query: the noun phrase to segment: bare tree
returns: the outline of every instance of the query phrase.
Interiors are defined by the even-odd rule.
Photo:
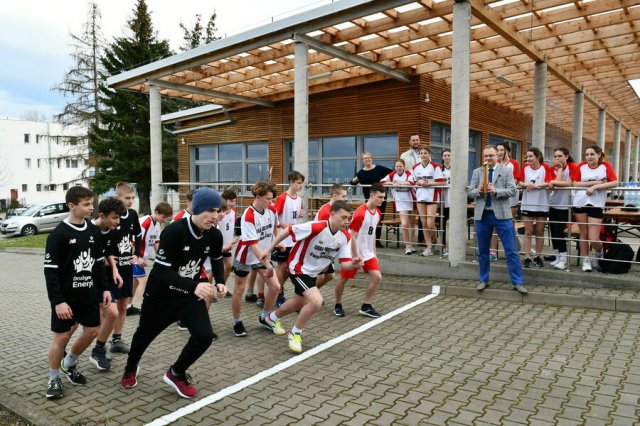
[[[35,110],[26,110],[21,114],[21,118],[26,121],[42,122],[46,122],[47,120],[47,116],[43,113],[39,111]]]
[[[100,60],[104,45],[104,41],[100,24],[101,14],[97,4],[92,0],[89,4],[89,13],[82,32],[78,35],[71,33],[73,53],[72,52],[73,65],[66,73],[62,82],[52,89],[63,94],[67,99],[67,103],[62,113],[56,115],[56,119],[65,125],[79,125],[88,128],[93,124],[99,125],[100,100],[98,96],[101,82],[100,74],[102,70]]]

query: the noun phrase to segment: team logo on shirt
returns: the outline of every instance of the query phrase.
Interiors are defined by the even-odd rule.
[[[194,275],[199,269],[199,262],[196,260],[191,260],[187,265],[179,267],[178,274],[183,277],[188,278],[192,278]]]
[[[69,244],[74,244],[76,243],[76,239],[70,239],[69,242]]]
[[[189,246],[185,246],[183,249],[183,251],[189,251],[190,249],[190,247]]]
[[[132,244],[129,235],[125,235],[122,239],[118,244],[118,249],[121,254],[126,253],[130,253],[132,250]]]
[[[78,257],[78,258],[73,261],[75,272],[78,273],[85,271],[91,272],[94,264],[96,260],[91,256],[90,249],[89,250],[81,252]]]

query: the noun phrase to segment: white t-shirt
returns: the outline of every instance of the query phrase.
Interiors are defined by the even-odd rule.
[[[315,277],[327,268],[337,256],[341,262],[351,261],[350,238],[350,234],[345,229],[341,229],[334,233],[331,230],[327,221],[318,221],[316,222],[307,222],[302,224],[289,226],[289,230],[295,242],[293,247],[289,256],[289,269],[290,273],[295,275],[304,274]]]
[[[143,234],[141,240],[141,248],[140,252],[143,259],[146,263],[150,259],[151,253],[155,250],[154,246],[155,242],[159,240],[159,237],[162,230],[162,227],[160,223],[153,220],[152,216],[143,216],[140,220],[140,224]]]
[[[443,182],[444,178],[442,175],[442,171],[437,163],[431,162],[425,166],[420,162],[413,167],[409,181],[413,184],[421,180],[429,182]],[[439,201],[440,192],[440,188],[415,186],[416,198],[417,202],[435,202]]]
[[[510,170],[515,184],[518,180],[520,175],[520,166],[518,162],[514,159],[510,159],[508,163],[505,164],[501,162],[504,167]],[[518,206],[519,202],[519,191],[516,191],[515,195],[509,198],[509,202],[510,206]]]
[[[356,242],[359,253],[365,262],[375,256],[375,245],[376,235],[375,230],[381,218],[381,212],[377,207],[374,212],[369,211],[365,203],[356,209],[349,225],[349,229],[357,232]]]
[[[413,191],[410,185],[403,185],[401,186],[394,186],[392,189],[393,197],[394,201],[399,202],[409,202],[413,203],[414,199]],[[409,182],[409,178],[411,175],[410,171],[406,170],[402,175],[399,174],[394,171],[389,174],[381,180],[381,183],[387,182],[398,183],[402,183]]]
[[[294,197],[290,196],[287,192],[283,192],[275,201],[275,211],[278,216],[278,222],[283,226],[289,226],[289,225],[302,223],[303,219],[303,210],[302,197],[298,195]],[[282,243],[287,247],[293,247],[293,240],[288,236]]]
[[[576,168],[572,176],[572,180],[577,182],[600,181],[606,181],[610,182],[618,179],[613,168],[609,162],[604,162],[593,169],[585,162],[581,162]],[[573,205],[577,207],[582,207],[588,205],[596,207],[605,208],[607,190],[596,190],[591,196],[587,195],[586,190],[575,190],[573,197]]]
[[[555,209],[560,210],[567,210],[571,199],[570,195],[570,191],[567,189],[556,188],[550,193],[549,198],[549,205]],[[578,167],[576,163],[570,161],[562,171],[561,177],[563,181],[568,181],[573,174],[576,168]],[[555,174],[555,170],[552,168],[554,175],[553,180],[557,180],[557,174]]]
[[[223,240],[223,245],[225,245],[234,238],[234,230],[236,218],[236,210],[235,208],[228,211],[222,219],[218,222],[218,227],[222,234]]]
[[[524,211],[541,212],[549,212],[549,192],[547,188],[529,190],[523,189],[523,193],[521,209]],[[525,183],[530,183],[539,184],[545,182],[549,182],[554,179],[555,174],[546,163],[542,163],[536,170],[530,164],[526,164],[523,169],[519,181]]]
[[[278,225],[278,219],[276,213],[271,207],[267,208],[261,213],[252,206],[249,206],[244,212],[241,219],[241,237],[236,248],[235,259],[241,263],[248,265],[260,264],[259,260],[248,246],[255,244],[263,251],[267,249],[273,240],[275,227]]]

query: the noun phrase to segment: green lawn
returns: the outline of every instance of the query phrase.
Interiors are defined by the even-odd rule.
[[[37,234],[37,235],[25,237],[18,237],[4,238],[0,239],[0,248],[10,248],[14,247],[29,248],[45,248],[47,238],[49,234]]]

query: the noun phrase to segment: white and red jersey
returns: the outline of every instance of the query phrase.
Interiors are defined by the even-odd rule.
[[[508,169],[512,172],[512,176],[514,180],[514,183],[517,183],[521,172],[519,163],[513,159],[509,159],[508,163],[501,162],[499,163]],[[515,195],[509,198],[509,202],[511,206],[517,206],[519,203],[519,191],[516,191]]]
[[[303,218],[303,210],[302,197],[298,195],[292,196],[287,193],[289,192],[284,192],[275,200],[275,211],[278,216],[278,221],[283,227],[295,224],[301,223]],[[287,247],[292,247],[294,243],[290,237],[287,237],[282,243]]]
[[[574,182],[604,181],[611,182],[618,179],[613,168],[609,162],[604,162],[592,169],[587,162],[581,162],[576,168],[571,177]],[[583,190],[575,190],[573,197],[573,202],[574,206],[581,207],[588,205],[603,208],[605,207],[607,190],[596,190],[591,196],[587,195],[586,188]]]
[[[399,186],[395,186],[392,188],[393,196],[394,201],[399,202],[414,202],[414,196],[412,188],[410,185],[403,185]],[[405,183],[410,182],[411,171],[405,170],[403,174],[399,174],[394,171],[390,173],[386,176],[379,182],[383,183],[387,182],[396,183]]]
[[[295,275],[304,274],[314,277],[321,273],[338,257],[341,262],[351,261],[350,236],[347,230],[341,229],[333,233],[330,228],[327,220],[321,221],[307,222],[302,224],[289,226],[289,232],[295,242],[289,256],[289,272]]]
[[[431,162],[424,165],[420,162],[413,166],[409,180],[413,185],[420,180],[428,182],[443,182],[444,180],[440,166],[436,162]],[[437,202],[439,199],[440,191],[438,188],[415,186],[416,200],[419,202]]]
[[[450,185],[450,176],[451,178],[450,168],[447,168],[443,166],[441,166],[442,176],[446,185]],[[449,188],[443,188],[442,191],[442,197],[444,204],[444,208],[449,208]]]
[[[349,229],[357,232],[356,242],[359,253],[365,261],[375,257],[375,253],[376,235],[375,231],[377,226],[381,219],[381,211],[376,207],[374,211],[370,211],[365,203],[356,209],[349,225]]]
[[[224,216],[218,223],[218,229],[221,231],[223,239],[223,245],[228,244],[234,237],[235,226],[236,216],[236,208],[226,211]]]
[[[326,203],[319,209],[315,216],[314,221],[328,220],[330,216],[331,204],[332,203]]]
[[[142,231],[140,254],[145,262],[149,260],[152,252],[156,250],[154,246],[159,239],[162,228],[161,224],[158,222],[153,220],[153,216],[145,216],[140,219],[140,224]]]
[[[551,193],[549,197],[549,205],[555,209],[562,210],[567,210],[570,202],[570,191],[563,189],[559,189],[555,188]],[[554,176],[552,180],[557,180],[568,181],[572,178],[570,177],[575,173],[575,169],[579,166],[574,162],[570,162],[563,168],[560,176],[559,177],[553,167]]]
[[[271,207],[267,208],[262,212],[257,211],[253,206],[249,206],[244,212],[241,218],[241,237],[236,248],[235,257],[236,260],[246,265],[252,265],[260,262],[249,247],[250,245],[257,244],[262,251],[266,250],[274,239],[274,233],[275,229],[278,224],[278,219],[276,213]]]
[[[523,190],[522,203],[521,208],[523,211],[548,212],[549,208],[549,193],[547,188],[542,188],[540,189],[534,189],[530,191]],[[537,184],[550,182],[555,176],[554,172],[545,162],[537,168],[533,168],[530,164],[526,164],[522,170],[519,181],[526,184],[530,183]]]
[[[191,213],[185,209],[184,209],[180,211],[173,217],[172,221],[176,221],[185,218],[189,218],[191,215]]]

